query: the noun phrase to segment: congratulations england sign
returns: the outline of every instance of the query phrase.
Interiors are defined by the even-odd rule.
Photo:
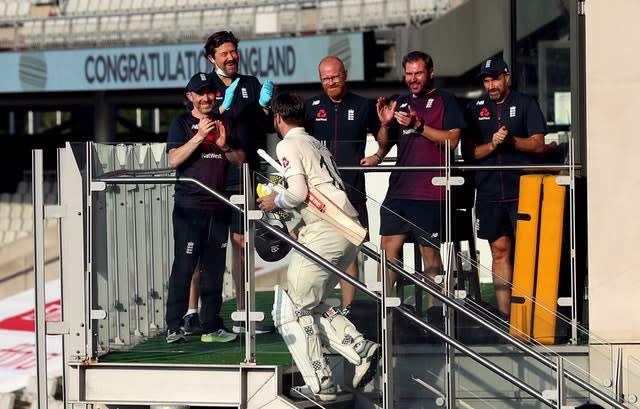
[[[0,53],[0,65],[5,73],[0,79],[0,93],[17,92],[74,91],[175,88],[182,88],[194,73],[212,71],[212,64],[207,60],[202,44],[183,44],[135,47],[12,52]],[[340,56],[348,67],[350,80],[364,80],[363,33],[348,33],[329,36],[315,36],[247,41],[241,41],[239,45],[240,64],[239,71],[244,74],[254,75],[263,80],[270,79],[277,83],[294,83],[317,82],[317,63],[325,56],[330,54]]]

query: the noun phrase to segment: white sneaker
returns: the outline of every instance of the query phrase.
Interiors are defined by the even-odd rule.
[[[367,340],[363,340],[355,347],[361,357],[361,363],[355,367],[355,371],[353,381],[353,388],[359,388],[364,386],[372,380],[377,370],[380,345],[372,341]]]
[[[333,401],[337,399],[337,394],[341,392],[341,391],[338,385],[334,385],[322,388],[318,393],[313,392],[307,384],[302,386],[295,386],[290,389],[289,396],[295,399],[307,398],[312,400],[325,402],[329,401]]]

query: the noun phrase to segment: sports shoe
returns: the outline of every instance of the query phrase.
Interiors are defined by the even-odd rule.
[[[166,341],[168,344],[175,343],[180,343],[187,342],[187,340],[182,330],[181,329],[175,330],[169,330],[171,329],[167,330]]]
[[[214,332],[201,335],[201,342],[209,343],[214,342],[222,342],[220,343],[230,342],[236,340],[237,335],[229,332],[224,329],[219,329]]]
[[[354,347],[362,359],[360,364],[356,366],[353,381],[353,388],[359,388],[364,386],[372,380],[377,370],[377,366],[379,358],[379,353],[380,345],[374,342],[367,340],[363,340]]]
[[[274,327],[267,326],[260,321],[256,321],[255,326],[255,334],[264,334],[273,332],[275,330]],[[241,334],[245,333],[245,329],[244,322],[240,321],[233,321],[232,332],[236,334]]]
[[[317,401],[321,401],[325,402],[329,401],[333,401],[337,399],[337,394],[342,392],[339,385],[334,385],[322,387],[318,393],[313,392],[307,384],[302,386],[295,386],[290,389],[289,397],[296,399],[307,398]]]
[[[184,335],[201,335],[201,327],[198,313],[192,313],[184,316],[184,326],[182,327]]]

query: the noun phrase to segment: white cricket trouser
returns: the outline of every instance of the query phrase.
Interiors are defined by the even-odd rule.
[[[297,251],[293,251],[287,274],[288,282],[288,293],[292,301],[299,310],[311,310],[323,302],[339,282],[340,277],[324,268]],[[357,255],[358,247],[353,244],[329,223],[321,219],[315,219],[301,229],[298,236],[298,241],[340,269],[344,271]]]

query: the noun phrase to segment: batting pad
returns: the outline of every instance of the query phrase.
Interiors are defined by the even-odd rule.
[[[272,313],[274,324],[288,348],[306,384],[316,393],[320,392],[322,378],[331,377],[331,372],[322,355],[320,340],[318,336],[318,330],[310,313],[304,314],[298,312],[290,298],[281,286],[277,285],[274,288],[274,304]]]
[[[338,353],[344,357],[350,362],[355,365],[359,365],[362,359],[354,347],[358,343],[363,340],[363,335],[357,331],[355,325],[351,322],[339,311],[334,309],[333,307],[327,306],[328,308],[320,317],[318,321],[318,325],[320,332],[320,337],[324,345],[328,346],[331,351]]]

